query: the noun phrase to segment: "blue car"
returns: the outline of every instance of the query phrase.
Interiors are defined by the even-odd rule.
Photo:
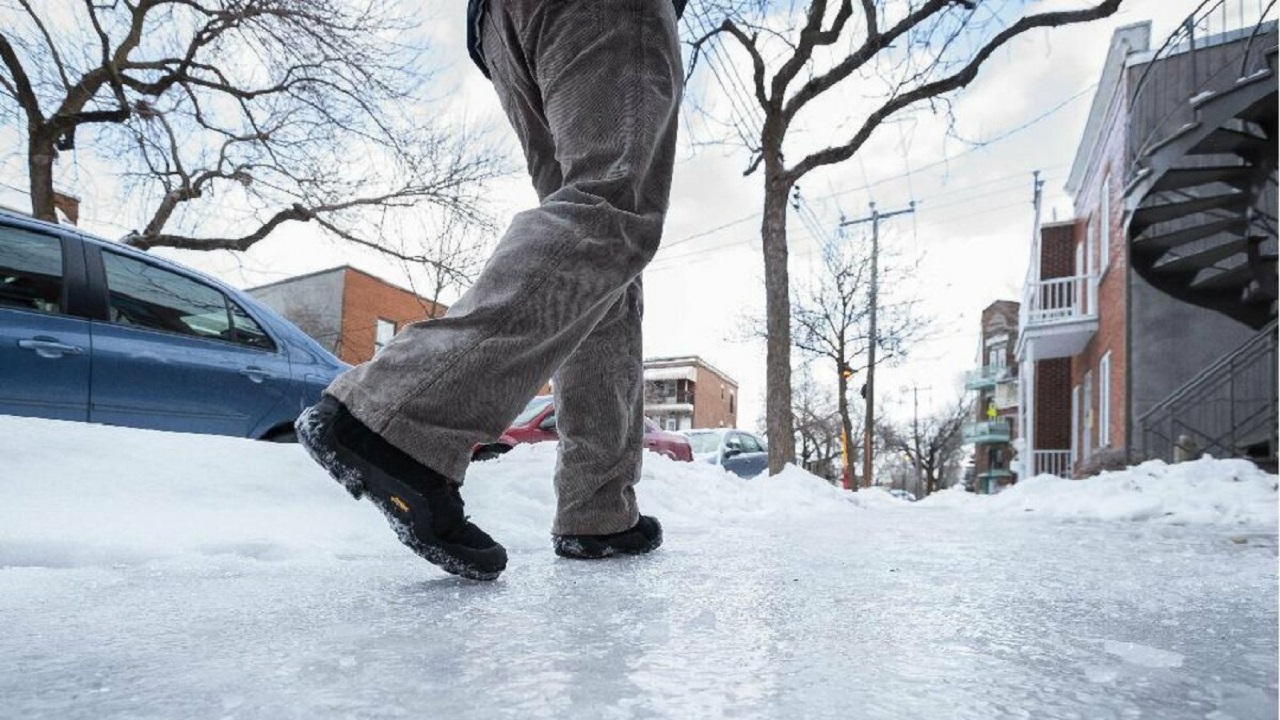
[[[0,211],[0,414],[91,422],[132,427],[286,441],[294,440],[292,424],[302,409],[318,400],[322,390],[347,366],[299,329],[246,294],[176,263],[90,236],[74,228],[42,222],[16,213]]]
[[[767,446],[754,434],[741,430],[729,428],[684,430],[680,433],[687,437],[692,448],[694,459],[717,465],[742,478],[753,478],[768,470],[768,455]]]

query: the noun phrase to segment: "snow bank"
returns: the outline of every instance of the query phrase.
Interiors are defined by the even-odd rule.
[[[1051,517],[1111,520],[1151,521],[1174,524],[1233,525],[1265,526],[1274,531],[1277,523],[1277,476],[1266,473],[1247,461],[1204,458],[1199,460],[1170,465],[1160,461],[1150,461],[1123,471],[1108,472],[1083,480],[1067,480],[1046,474],[1025,480],[994,496],[975,495],[954,487],[920,501],[919,505],[992,513],[1035,513]]]
[[[0,416],[0,566],[65,566],[127,564],[165,558],[187,561],[204,556],[232,555],[263,560],[399,555],[403,552],[370,503],[356,503],[297,447],[222,437],[179,434]],[[795,467],[771,479],[743,480],[707,463],[682,463],[646,453],[642,481],[637,488],[642,511],[656,515],[667,525],[709,528],[770,517],[800,521],[815,514],[856,510],[848,494]],[[551,479],[555,463],[554,443],[520,447],[499,459],[473,465],[464,492],[468,514],[512,550],[547,548],[555,504]]]

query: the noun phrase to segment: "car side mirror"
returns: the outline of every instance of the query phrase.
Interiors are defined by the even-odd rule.
[[[734,457],[742,454],[741,448],[735,447],[729,447],[724,450],[724,455],[725,459]]]

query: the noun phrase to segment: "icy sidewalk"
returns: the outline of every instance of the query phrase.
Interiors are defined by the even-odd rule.
[[[664,518],[668,544],[652,557],[595,564],[558,560],[550,553],[550,448],[534,448],[476,469],[466,491],[470,513],[512,549],[510,569],[496,584],[451,579],[399,547],[369,505],[352,502],[292,447],[0,418],[0,658],[0,717],[108,718],[518,717],[1041,718],[1264,718],[1276,716],[1276,544],[1274,524],[1254,520],[1185,526],[1156,521],[1062,520],[1040,512],[903,505],[872,494],[864,507],[798,474],[782,481],[739,483],[709,468],[652,461],[641,489],[642,507]]]

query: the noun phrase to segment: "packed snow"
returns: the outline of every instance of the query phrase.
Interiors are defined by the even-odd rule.
[[[1174,524],[1240,525],[1273,528],[1277,525],[1277,477],[1244,460],[1219,460],[1206,457],[1198,460],[1169,465],[1161,461],[1150,461],[1123,471],[1109,472],[1081,480],[1069,480],[1050,475],[1042,475],[1024,480],[996,495],[974,495],[957,486],[920,501],[925,506],[954,508],[981,513],[1032,513],[1061,518],[1145,521]]]
[[[526,446],[472,468],[464,491],[469,515],[510,549],[509,570],[493,584],[449,577],[400,546],[370,504],[354,502],[295,446],[0,416],[0,718],[647,717],[992,718],[1267,718],[1277,714],[1276,479],[1243,462],[1206,460],[1168,466],[1154,462],[1081,482],[1035,477],[991,498],[949,490],[912,504],[875,489],[848,494],[794,467],[774,478],[740,479],[712,465],[647,456],[638,492],[642,509],[663,519],[667,544],[649,557],[589,563],[557,559],[549,548],[555,445]]]

